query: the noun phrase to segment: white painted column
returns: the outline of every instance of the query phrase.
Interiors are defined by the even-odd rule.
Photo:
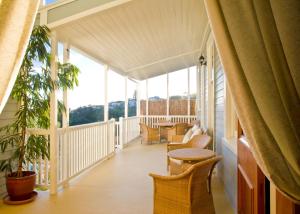
[[[124,108],[125,106],[124,113],[124,117],[127,118],[128,118],[128,77],[126,76],[124,77],[125,83],[125,103]]]
[[[125,118],[124,123],[125,121],[124,126],[124,133],[125,143],[127,143],[128,139],[128,118],[127,120],[128,116],[128,90],[127,92],[128,88],[128,77],[126,76],[124,77],[125,83],[125,113],[124,111],[125,115],[124,116]]]
[[[137,107],[136,112],[137,116],[140,117],[140,109],[141,93],[141,85],[139,81],[136,86],[137,86],[136,89],[136,104],[137,102],[136,109]]]
[[[63,103],[65,107],[66,110],[65,111],[62,115],[62,128],[66,129],[65,135],[64,136],[63,155],[63,177],[67,182],[64,183],[65,188],[66,187],[68,186],[69,170],[69,162],[70,164],[69,158],[69,143],[70,145],[68,133],[69,121],[69,106],[68,93],[69,93],[68,89],[65,89],[63,92]],[[63,63],[69,63],[70,57],[70,53],[69,48],[70,48],[68,43],[64,43],[63,48]]]
[[[62,127],[65,128],[69,126],[69,108],[68,93],[69,93],[68,89],[67,89],[63,91],[63,102],[66,109],[65,113],[63,115],[63,122]],[[68,43],[64,43],[63,48],[63,63],[69,63],[70,57],[69,49],[69,45]]]
[[[108,78],[109,66],[107,65],[105,65],[104,72],[104,121],[107,122],[109,117],[109,113],[108,96]]]
[[[201,112],[199,111],[203,110],[201,108],[201,86],[200,82],[201,84],[200,75],[200,67],[201,66],[197,65],[197,70],[196,75],[197,73],[196,79],[197,77],[196,82],[197,93],[196,96],[196,108],[197,106],[196,110],[197,120],[201,121]]]
[[[169,73],[167,73],[167,118],[170,114],[170,109],[169,94]]]
[[[190,68],[188,68],[187,76],[188,78],[188,94],[187,97],[188,95],[187,109],[188,107],[187,111],[188,109],[187,113],[189,117],[188,121],[190,124],[191,120],[190,118],[191,112],[190,113],[191,104],[190,89]]]
[[[148,79],[146,79],[146,123],[148,126],[149,120],[148,122],[149,108],[149,100],[147,99],[149,99],[148,95],[149,97],[148,92]]]
[[[205,69],[204,65],[200,65],[200,81],[201,81],[200,85],[201,91],[200,89],[201,97],[200,95],[201,99],[201,103],[200,101],[201,105],[200,104],[201,112],[201,127],[205,127],[205,120],[204,122],[205,115],[204,117],[205,113],[205,90],[204,92],[205,86],[205,80],[204,69]]]
[[[57,193],[57,147],[58,149],[57,140],[57,93],[56,89],[51,92],[50,99],[50,167],[50,194],[53,195]],[[56,32],[52,30],[51,37],[51,79],[56,81],[57,77],[57,43]]]

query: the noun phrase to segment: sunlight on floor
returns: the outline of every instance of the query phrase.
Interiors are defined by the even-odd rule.
[[[56,196],[49,196],[47,192],[39,192],[39,196],[35,202],[26,205],[14,206],[8,206],[0,203],[0,214],[30,214],[34,213],[49,214],[115,214],[143,214],[152,213],[153,194],[152,191],[153,185],[152,180],[148,175],[149,171],[160,174],[166,174],[166,144],[141,145],[140,141],[136,141],[114,156],[110,159],[98,165],[71,182],[68,188],[61,189]],[[222,186],[218,179],[214,177],[213,182],[213,189],[214,201],[217,214],[230,214],[234,213],[227,198],[226,197]]]

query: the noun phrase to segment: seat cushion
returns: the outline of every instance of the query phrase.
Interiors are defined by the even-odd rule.
[[[183,139],[182,142],[183,143],[185,144],[186,143],[189,141],[193,133],[192,129],[189,129],[186,134],[185,134]]]
[[[202,132],[201,128],[199,128],[195,130],[192,134],[189,140],[191,140],[193,137],[197,135],[201,135],[202,133]]]

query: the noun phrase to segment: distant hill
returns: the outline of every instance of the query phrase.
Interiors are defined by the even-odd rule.
[[[69,121],[70,126],[72,126],[91,123],[96,122],[104,121],[104,106],[102,105],[91,105],[87,106],[83,106],[78,108],[71,111],[70,112],[70,123]],[[118,121],[120,117],[124,117],[125,106],[125,102],[123,101],[117,101],[109,103],[109,119],[114,118]],[[132,99],[128,99],[128,116],[135,116],[136,114],[136,100]]]

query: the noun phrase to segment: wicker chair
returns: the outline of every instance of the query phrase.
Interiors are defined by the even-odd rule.
[[[203,148],[203,149],[207,148],[212,141],[212,138],[208,135],[204,134],[206,135],[198,134],[200,135],[195,135],[190,141],[184,144],[182,143],[178,143],[172,142],[167,144],[167,152],[177,149],[190,148]],[[170,174],[177,174],[181,172],[186,166],[182,166],[183,162],[181,161],[172,161],[172,164],[170,159],[167,155],[167,162],[168,170],[170,165]],[[174,135],[173,140],[177,138],[177,137],[181,138],[181,136],[175,136]]]
[[[158,214],[214,214],[215,212],[213,201],[213,198],[211,190],[211,178],[213,170],[215,166],[221,159],[221,157],[216,157],[200,162],[193,165],[187,170],[183,173],[179,175],[173,176],[163,176],[152,174],[150,174],[154,181],[154,207],[153,214]]]
[[[155,141],[159,141],[160,139],[159,133],[159,129],[157,128],[152,128],[146,125],[147,124],[140,123],[141,133],[141,138],[142,136],[141,143],[142,145],[142,142],[147,142],[147,143]]]
[[[187,123],[177,123],[174,127],[170,128],[167,129],[168,142],[171,142],[172,141],[172,137],[175,135],[184,135],[187,131],[189,127],[189,124]]]

